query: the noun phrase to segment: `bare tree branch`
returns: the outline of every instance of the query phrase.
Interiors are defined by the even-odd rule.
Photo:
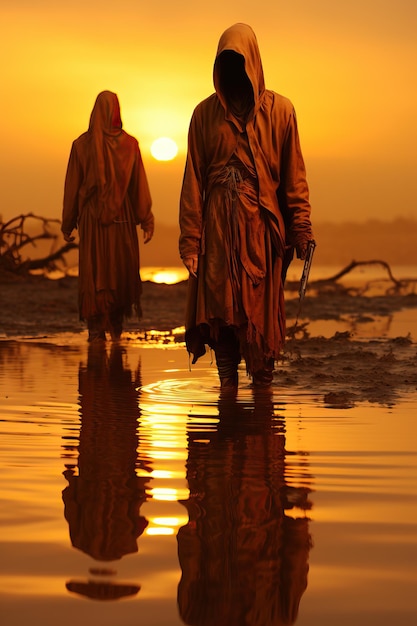
[[[25,263],[25,267],[29,270],[33,270],[40,269],[48,267],[57,260],[62,260],[65,254],[71,250],[78,248],[78,244],[72,243],[67,243],[54,253],[40,259],[29,260]]]
[[[388,263],[384,261],[380,260],[374,260],[358,262],[353,259],[347,266],[334,275],[328,278],[315,281],[314,280],[315,284],[326,282],[335,282],[356,268],[361,266],[372,265],[380,265],[385,268],[388,274],[390,280],[397,286],[401,286],[401,281],[396,279],[393,275],[390,267]]]
[[[341,270],[335,274],[327,278],[318,279],[309,281],[309,288],[317,290],[330,287],[334,289],[343,290],[347,292],[364,293],[370,288],[372,281],[368,281],[364,286],[352,288],[342,286],[338,281],[356,268],[371,265],[379,265],[386,270],[388,276],[388,280],[392,283],[394,292],[396,292],[416,282],[417,280],[411,278],[399,280],[393,275],[390,265],[386,262],[381,260],[357,261],[353,260]],[[288,291],[294,291],[299,289],[299,281],[287,281],[285,286]]]
[[[72,243],[61,245],[59,249],[55,250],[58,241],[61,236],[58,229],[61,222],[57,219],[49,219],[31,213],[19,215],[4,223],[0,222],[0,269],[10,272],[22,274],[34,269],[52,269],[56,261],[61,260],[65,262],[64,255],[79,245]],[[37,243],[42,240],[51,240],[51,248],[48,254],[42,258],[32,259],[23,256],[22,250],[27,246],[37,247]],[[28,233],[28,220],[33,221],[39,232]]]

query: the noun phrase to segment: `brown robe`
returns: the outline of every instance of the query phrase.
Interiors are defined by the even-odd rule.
[[[205,352],[204,344],[216,337],[219,327],[223,325],[235,327],[240,337],[241,349],[249,372],[255,371],[267,359],[279,357],[285,335],[285,318],[283,288],[283,275],[294,248],[302,247],[312,236],[310,217],[309,193],[300,145],[294,108],[289,100],[265,88],[261,59],[255,35],[250,27],[244,24],[235,24],[221,36],[214,67],[214,83],[216,92],[196,107],[190,123],[187,158],[180,203],[180,258],[198,255],[198,278],[190,277],[186,319],[187,345],[195,360]],[[244,119],[234,108],[221,83],[219,56],[228,49],[244,57],[245,71],[254,92],[251,107]]]
[[[61,231],[68,234],[76,227],[79,231],[79,306],[80,318],[84,320],[100,315],[105,317],[110,313],[115,312],[128,317],[134,311],[141,316],[140,302],[141,286],[139,271],[139,249],[136,225],[140,225],[143,230],[152,232],[154,227],[154,217],[151,210],[151,197],[139,147],[137,140],[123,131],[117,94],[105,91],[98,95],[90,120],[89,129],[73,142],[66,175]]]

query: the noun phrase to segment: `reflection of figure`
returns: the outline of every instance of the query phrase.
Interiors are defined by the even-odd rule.
[[[292,518],[286,512],[293,507],[306,510],[310,505],[307,499],[309,491],[307,487],[289,487],[285,480],[285,442],[283,434],[276,431],[271,421],[272,406],[264,399],[255,405],[253,415],[241,405],[231,402],[220,406],[220,423],[217,432],[189,432],[189,452],[187,473],[190,495],[185,503],[190,521],[178,532],[178,547],[182,576],[178,589],[178,602],[180,614],[185,623],[194,626],[275,626],[294,623],[297,616],[300,599],[307,586],[308,557],[311,544],[307,517]]]
[[[98,95],[90,119],[89,129],[73,142],[66,175],[62,223],[62,230],[66,241],[73,241],[71,234],[74,228],[79,228],[79,307],[80,319],[87,320],[90,340],[104,339],[106,329],[116,339],[121,336],[123,319],[130,316],[134,310],[141,315],[140,301],[141,289],[139,270],[139,249],[136,225],[140,224],[144,232],[145,244],[152,238],[154,225],[149,188],[137,140],[123,131],[117,94],[105,90]]]
[[[89,348],[87,368],[80,366],[79,379],[81,418],[78,465],[78,477],[70,467],[64,474],[69,484],[63,492],[65,516],[69,524],[72,545],[99,561],[117,560],[127,554],[137,552],[137,540],[147,525],[146,519],[139,514],[141,506],[146,499],[146,478],[137,477],[138,420],[140,413],[138,402],[139,368],[133,381],[131,371],[123,366],[123,350],[120,345],[113,343],[109,359],[104,344],[93,344]],[[96,593],[104,593],[101,587]]]
[[[190,274],[186,327],[186,342],[194,363],[205,351],[205,343],[214,348],[221,386],[235,389],[237,385],[237,367],[242,355],[255,386],[267,386],[272,382],[274,360],[279,358],[285,335],[285,320],[283,279],[295,248],[299,257],[304,259],[308,242],[312,237],[309,196],[304,163],[300,147],[295,113],[292,104],[285,98],[265,88],[261,57],[254,31],[247,24],[234,24],[223,33],[219,41],[213,72],[215,92],[196,107],[190,122],[188,152],[180,203],[180,255]]]

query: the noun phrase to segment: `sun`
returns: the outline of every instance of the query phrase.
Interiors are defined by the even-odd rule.
[[[151,148],[151,153],[154,158],[159,161],[168,161],[174,159],[177,155],[178,151],[178,147],[175,141],[168,137],[161,137],[152,142]]]

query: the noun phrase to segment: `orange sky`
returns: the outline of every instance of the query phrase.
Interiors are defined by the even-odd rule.
[[[72,140],[87,129],[89,117],[96,95],[105,88],[119,93],[124,129],[138,138],[150,182],[156,219],[167,224],[176,224],[189,118],[195,105],[212,92],[212,67],[218,39],[223,30],[239,20],[250,24],[256,32],[262,56],[267,87],[290,98],[296,108],[316,221],[365,220],[369,218],[417,217],[414,184],[417,161],[417,89],[415,73],[417,58],[417,3],[413,0],[350,0],[349,4],[326,0],[299,0],[295,2],[231,0],[213,0],[204,6],[194,0],[146,2],[139,0],[72,0],[70,4],[51,0],[3,0],[0,23],[0,49],[2,60],[2,139],[0,149],[0,214],[4,219],[29,211],[49,217],[60,217],[65,170]],[[155,161],[149,152],[152,141],[163,134],[174,138],[180,149],[178,157],[168,164]]]

